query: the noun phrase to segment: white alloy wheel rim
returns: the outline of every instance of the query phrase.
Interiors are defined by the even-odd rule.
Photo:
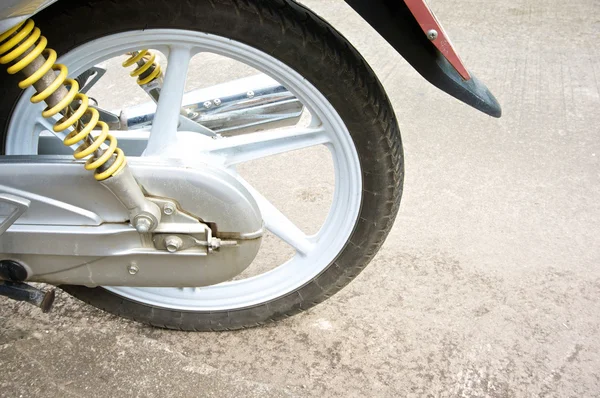
[[[231,58],[253,67],[277,80],[297,96],[319,123],[320,135],[313,145],[326,145],[331,151],[335,172],[335,192],[330,212],[320,231],[315,235],[302,237],[302,242],[299,235],[284,238],[294,242],[296,253],[292,259],[268,272],[249,278],[196,289],[161,288],[105,287],[110,291],[138,302],[159,307],[189,311],[213,311],[238,309],[261,304],[286,295],[305,285],[322,272],[342,251],[354,228],[360,211],[362,188],[361,171],[357,152],[347,128],[339,115],[325,97],[299,74],[286,65],[267,54],[244,44],[219,36],[191,31],[163,29],[119,33],[92,41],[71,51],[58,60],[69,67],[70,76],[75,76],[96,64],[110,58],[143,48],[156,48],[169,55],[172,48],[188,48],[191,56],[200,52],[210,52]],[[44,106],[31,104],[28,100],[33,92],[31,88],[21,98],[15,108],[8,130],[6,145],[6,155],[37,154],[37,135],[41,129],[47,129],[50,124],[39,117]],[[250,189],[257,199],[268,229],[278,236],[288,234],[295,226],[255,191]],[[167,67],[164,91],[169,89],[166,82],[169,72]],[[311,146],[305,143],[302,147]]]

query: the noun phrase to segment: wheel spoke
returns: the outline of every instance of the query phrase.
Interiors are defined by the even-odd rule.
[[[168,63],[164,80],[152,126],[151,134],[145,154],[147,156],[158,155],[169,143],[175,136],[179,122],[180,112],[189,63],[192,56],[191,48],[176,46],[169,46]]]
[[[259,206],[266,228],[272,233],[294,248],[300,255],[307,255],[312,251],[314,244],[309,239],[307,235],[302,231],[266,198],[245,180],[238,176],[238,180],[243,184],[253,197]]]
[[[205,151],[214,156],[223,157],[225,166],[230,166],[245,162],[291,151],[324,144],[330,142],[329,138],[322,127],[314,128],[282,130],[276,130],[272,131],[247,134],[213,141],[209,148]]]

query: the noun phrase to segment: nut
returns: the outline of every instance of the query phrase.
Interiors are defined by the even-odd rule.
[[[169,236],[165,238],[165,245],[168,252],[173,253],[174,253],[181,249],[183,245],[183,241],[180,237],[176,236]]]
[[[213,101],[216,106],[217,106],[221,105],[222,101],[220,99],[216,99]]]
[[[134,226],[138,233],[149,233],[152,228],[153,224],[153,220],[149,217],[145,215],[138,215],[134,220]]]

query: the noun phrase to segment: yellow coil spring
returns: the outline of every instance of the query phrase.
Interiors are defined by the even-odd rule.
[[[61,64],[55,64],[57,57],[56,51],[46,48],[47,40],[41,33],[32,20],[27,20],[0,35],[0,64],[10,63],[27,52],[30,48],[34,48],[28,54],[7,69],[9,74],[14,74],[22,70],[32,63],[41,54],[47,59],[40,68],[18,84],[21,89],[25,89],[36,83],[50,70],[59,71],[58,76],[50,85],[31,97],[31,102],[38,103],[48,98],[62,85],[68,88],[68,94],[57,104],[53,107],[47,107],[42,113],[43,117],[48,118],[62,112],[63,116],[53,127],[54,132],[61,132],[71,127],[75,129],[64,138],[64,145],[69,146],[81,143],[74,153],[75,159],[82,159],[94,153],[105,141],[109,141],[108,147],[99,158],[89,158],[84,167],[88,170],[95,170],[95,179],[99,181],[106,180],[126,166],[126,160],[123,151],[117,147],[117,139],[108,133],[108,125],[99,120],[99,112],[95,109],[89,107],[89,100],[86,94],[79,93],[79,85],[75,80],[67,78],[68,70],[66,66]],[[116,157],[114,161],[107,169],[102,171],[98,169],[107,164],[116,152]],[[98,126],[102,129],[97,137],[91,136],[91,132]],[[85,124],[80,119],[87,113],[91,119]],[[85,141],[89,135],[93,139],[93,143],[89,145]],[[72,105],[74,101],[78,102],[77,109],[73,110]]]
[[[156,78],[161,74],[161,67],[156,61],[155,63],[156,55],[150,52],[146,49],[144,49],[127,59],[122,65],[124,67],[128,67],[135,64],[139,61],[143,60],[144,64],[140,66],[130,73],[130,76],[134,77],[138,77],[137,82],[140,86],[148,83],[152,81]],[[152,67],[154,67],[153,71],[149,75],[144,78],[140,78],[142,74]]]

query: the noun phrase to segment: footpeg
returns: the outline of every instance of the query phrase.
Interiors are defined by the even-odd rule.
[[[5,296],[18,301],[24,301],[41,308],[42,312],[46,313],[50,311],[55,297],[55,290],[53,289],[46,292],[29,285],[21,282],[27,278],[27,270],[19,263],[12,260],[0,260],[0,296]]]
[[[40,308],[45,313],[49,312],[55,299],[55,290],[53,289],[46,292],[24,283],[18,282],[0,281],[0,296],[5,296],[14,300],[27,302]]]

